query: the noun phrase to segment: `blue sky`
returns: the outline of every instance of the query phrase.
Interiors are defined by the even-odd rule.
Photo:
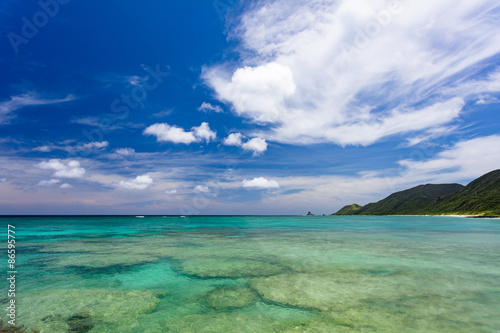
[[[0,214],[278,214],[331,213],[348,203],[366,204],[398,190],[425,183],[465,183],[489,171],[500,168],[500,68],[500,5],[495,1],[330,0],[194,1],[80,1],[68,0],[16,1],[6,0],[0,6]]]

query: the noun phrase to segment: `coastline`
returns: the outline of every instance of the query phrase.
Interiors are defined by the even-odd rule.
[[[500,216],[491,216],[479,214],[474,215],[454,214],[419,214],[421,215],[415,214],[405,214],[383,215],[372,215],[368,214],[364,215],[353,214],[349,215],[348,214],[342,215],[331,214],[330,216],[392,216],[403,217],[407,216],[416,217],[452,217],[473,218],[479,218],[496,219],[500,219]]]

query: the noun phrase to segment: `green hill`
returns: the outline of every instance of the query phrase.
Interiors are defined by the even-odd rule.
[[[380,201],[366,205],[359,210],[358,210],[357,214],[364,215],[414,215],[425,214],[426,210],[437,202],[443,197],[453,193],[463,188],[465,186],[458,184],[440,184],[438,185],[428,184],[426,185],[422,185],[406,190],[395,193]]]
[[[350,204],[352,205],[347,205],[345,206],[337,212],[336,211],[335,215],[354,215],[358,210],[362,208],[363,207],[357,204]]]
[[[496,170],[486,174],[470,183],[464,188],[450,195],[445,197],[427,210],[429,214],[451,214],[476,215],[483,214],[500,216],[500,170]]]
[[[375,203],[371,203],[362,207],[356,204],[346,206],[333,215],[435,215],[448,214],[473,215],[500,216],[500,170],[496,170],[484,175],[465,186],[458,184],[422,185],[392,194],[386,198]]]

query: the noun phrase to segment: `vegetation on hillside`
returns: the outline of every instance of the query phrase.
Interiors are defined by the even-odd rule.
[[[392,194],[386,198],[375,203],[371,203],[362,207],[356,204],[346,206],[333,215],[439,215],[446,214],[469,215],[500,216],[500,170],[495,170],[473,181],[466,186],[458,184],[444,184],[434,185],[432,184],[422,185]]]

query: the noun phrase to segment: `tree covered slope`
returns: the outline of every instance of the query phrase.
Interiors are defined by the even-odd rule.
[[[429,215],[452,214],[475,215],[500,215],[500,170],[496,170],[484,175],[465,186],[458,184],[422,185],[392,194],[386,198],[375,203],[371,203],[361,207],[355,204],[344,207],[333,215]]]

